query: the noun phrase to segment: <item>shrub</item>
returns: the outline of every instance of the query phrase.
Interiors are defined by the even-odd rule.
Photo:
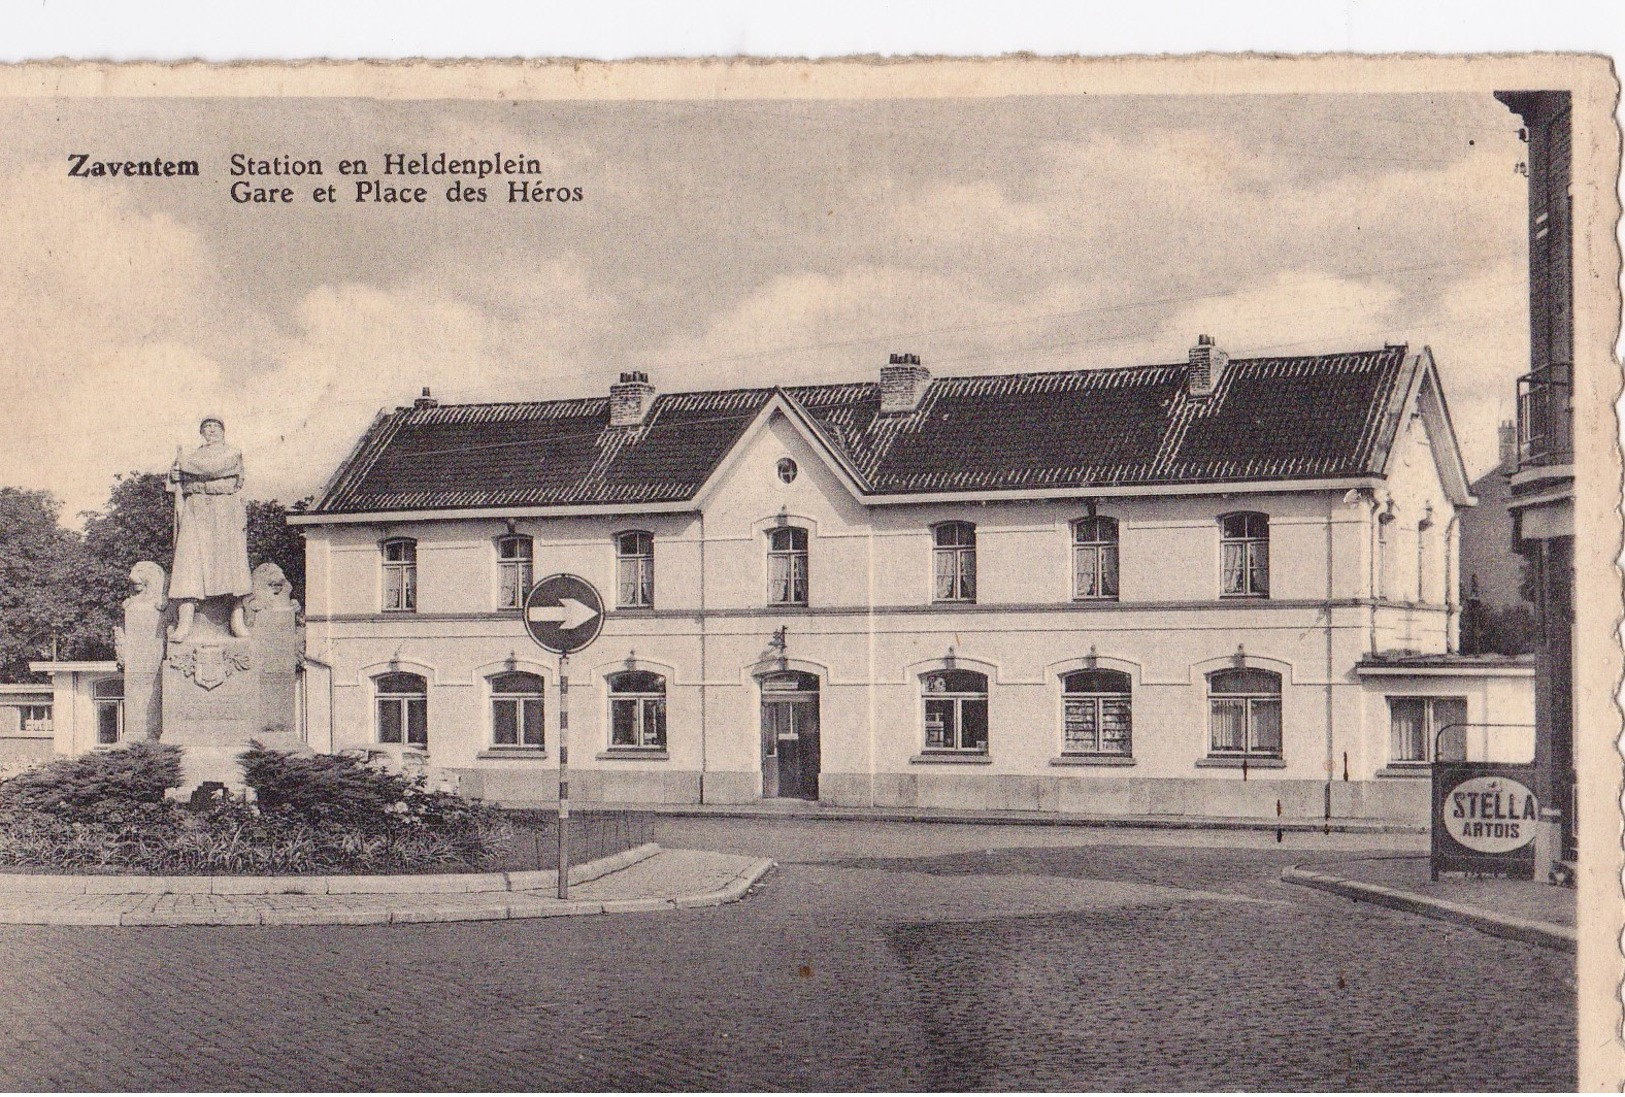
[[[255,798],[263,809],[290,811],[314,820],[378,821],[408,799],[415,787],[411,780],[342,755],[299,755],[267,749],[257,741],[251,741],[249,750],[238,756],[247,785],[255,790]]]
[[[122,750],[56,762],[0,785],[0,865],[167,874],[378,873],[484,870],[501,860],[514,844],[514,825],[500,812],[451,794],[426,791],[422,777],[409,779],[343,757],[290,755],[268,750],[256,742],[241,758],[247,780],[259,795],[255,803],[223,793],[195,812],[163,798],[164,789],[180,785],[179,749],[142,742]]]
[[[5,781],[0,787],[0,809],[37,811],[94,816],[138,812],[144,806],[164,805],[165,792],[182,784],[180,748],[150,740],[138,740],[122,748],[56,760]]]

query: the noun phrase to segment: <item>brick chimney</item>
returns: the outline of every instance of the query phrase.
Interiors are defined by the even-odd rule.
[[[1198,336],[1196,344],[1188,350],[1187,389],[1190,396],[1205,397],[1212,393],[1228,360],[1226,352],[1216,346],[1213,337],[1204,334]]]
[[[879,380],[881,399],[880,411],[884,414],[910,412],[917,409],[930,383],[930,371],[921,365],[919,355],[912,353],[892,353],[889,358],[889,364],[881,369]]]
[[[641,371],[621,372],[619,383],[612,384],[609,391],[610,427],[638,426],[644,421],[653,403],[655,389],[649,382],[647,374]]]
[[[420,397],[414,400],[414,409],[421,410],[434,408],[438,406],[438,400],[432,397],[430,388],[426,386],[422,388]]]
[[[1516,427],[1513,421],[1502,421],[1498,428],[1499,454],[1499,469],[1502,473],[1509,474],[1517,470],[1518,452]]]

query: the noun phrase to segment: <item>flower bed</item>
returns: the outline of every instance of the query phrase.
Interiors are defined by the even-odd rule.
[[[164,798],[165,791],[181,785],[180,750],[154,742],[136,742],[127,748],[56,761],[0,784],[0,867],[77,872],[122,872],[163,875],[224,874],[387,874],[492,870],[513,858],[520,844],[514,822],[496,810],[448,793],[427,791],[422,778],[409,779],[342,756],[294,756],[255,747],[241,756],[246,782],[256,793],[254,801],[220,794],[196,812]]]

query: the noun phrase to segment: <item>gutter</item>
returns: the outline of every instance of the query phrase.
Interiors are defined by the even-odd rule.
[[[1093,498],[1160,498],[1169,496],[1267,494],[1375,489],[1386,482],[1383,476],[1362,475],[1349,477],[1306,480],[1215,482],[1192,484],[1089,484],[1060,488],[989,491],[950,491],[904,494],[856,494],[855,500],[864,506],[894,506],[946,503],[985,503],[1088,499]],[[587,504],[366,511],[349,513],[310,513],[288,516],[289,525],[330,525],[491,518],[529,518],[638,515],[662,513],[699,513],[698,493],[686,500],[641,504]]]

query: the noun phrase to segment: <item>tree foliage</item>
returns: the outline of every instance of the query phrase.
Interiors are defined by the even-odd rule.
[[[0,487],[0,677],[14,681],[29,677],[28,662],[50,656],[53,637],[64,637],[73,631],[79,604],[72,581],[84,558],[80,540],[57,523],[61,505],[47,492]]]

